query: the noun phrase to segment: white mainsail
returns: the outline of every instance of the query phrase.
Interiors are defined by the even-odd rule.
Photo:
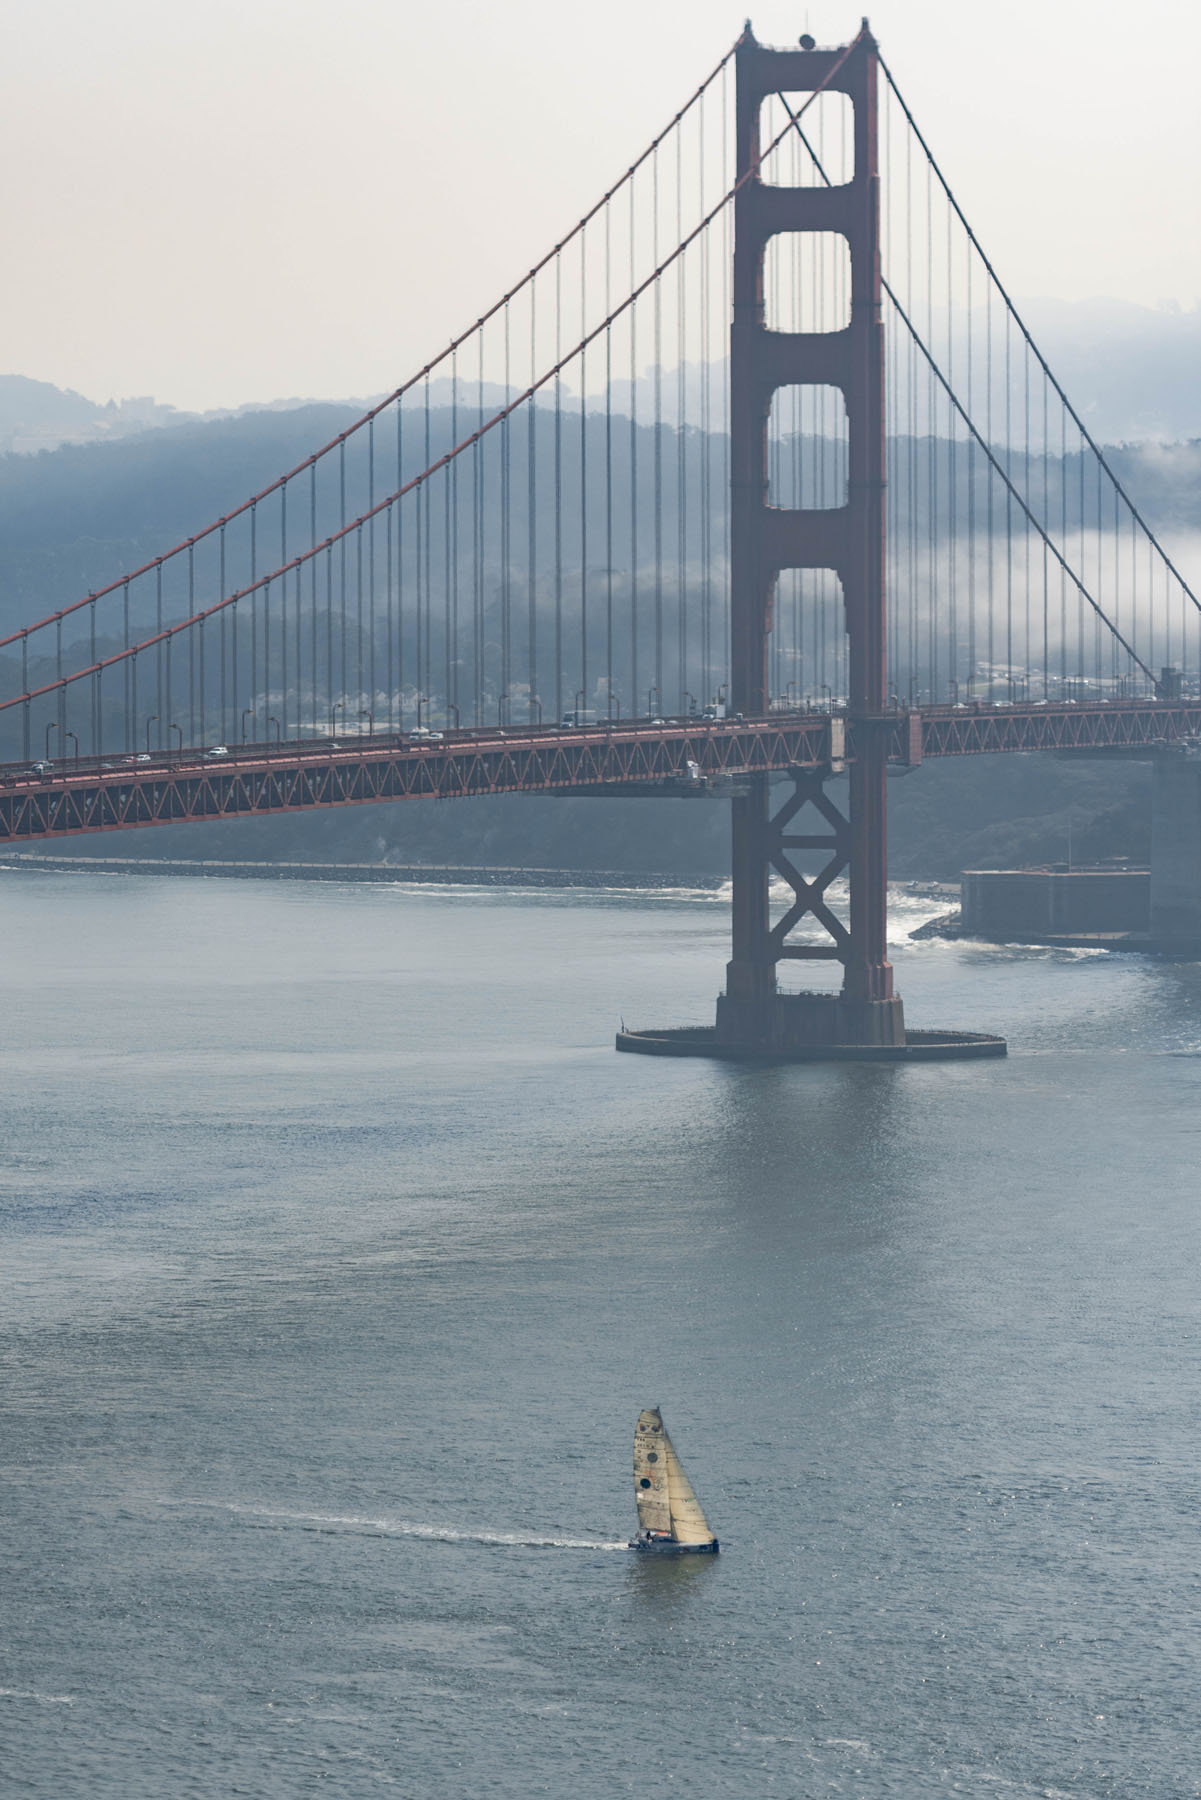
[[[709,1526],[699,1502],[669,1437],[664,1430],[663,1439],[668,1481],[668,1493],[672,1535],[681,1544],[707,1544],[714,1541],[714,1534]]]
[[[715,1537],[664,1426],[660,1411],[656,1408],[644,1410],[639,1416],[635,1430],[634,1447],[635,1494],[639,1523],[644,1531],[667,1534],[676,1542],[689,1545],[707,1545],[715,1542]]]
[[[667,1466],[664,1451],[666,1439],[661,1417],[657,1409],[648,1409],[640,1413],[635,1429],[634,1444],[634,1469],[636,1505],[640,1527],[647,1531],[670,1533],[672,1524],[669,1497]]]

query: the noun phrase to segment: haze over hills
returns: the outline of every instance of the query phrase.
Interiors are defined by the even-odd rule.
[[[1073,302],[1041,298],[1022,303],[1020,311],[1061,385],[1094,434],[1109,442],[1178,442],[1201,437],[1201,298],[1188,310],[1170,301],[1153,308],[1102,298]]]
[[[68,444],[36,456],[0,455],[0,632],[13,631],[124,576],[229,512],[333,439],[360,415],[357,405],[312,404],[288,410],[249,410],[237,417],[182,421],[103,442]],[[1109,449],[1111,463],[1154,527],[1166,533],[1173,546],[1201,530],[1201,437],[1191,443],[1127,445]],[[629,541],[629,431],[621,432],[615,446],[614,541]],[[640,422],[639,506],[644,522],[653,507],[652,423]],[[494,471],[488,486],[487,555],[492,576],[498,575],[500,487]],[[664,542],[675,545],[675,456],[663,458]],[[431,453],[441,455],[454,435],[451,410],[444,406],[431,410]],[[715,530],[724,507],[721,451],[716,446],[709,460]],[[919,440],[900,439],[890,448],[900,489],[909,457],[922,462]],[[577,433],[564,446],[566,491],[578,492]],[[578,554],[578,520],[570,514],[563,530],[569,566]],[[605,420],[591,417],[588,435],[598,458]],[[540,569],[551,567],[550,547],[540,544]],[[1069,522],[1079,498],[1068,480]],[[1051,495],[1057,494],[1058,464],[1051,460]],[[322,513],[318,529],[328,531],[336,521]]]
[[[1201,437],[1201,299],[1188,309],[1167,301],[1155,308],[1103,298],[1072,302],[1035,297],[1019,303],[1019,309],[1062,386],[1095,435],[1111,443],[1178,442]],[[105,442],[143,431],[239,417],[249,412],[298,410],[321,405],[345,406],[359,412],[370,401],[354,397],[332,401],[297,397],[248,402],[238,407],[201,412],[183,410],[149,396],[98,401],[43,380],[12,374],[0,376],[0,453],[29,454],[63,445]],[[648,370],[635,386],[639,415],[650,417],[654,383]],[[670,420],[677,404],[675,371],[662,384],[663,417]],[[449,402],[449,382],[437,381],[431,390],[435,405]],[[693,418],[698,416],[690,371],[685,402]],[[478,390],[463,382],[464,402],[474,404]],[[624,399],[618,384],[614,400]]]
[[[145,400],[100,404],[46,382],[8,375],[0,382],[0,503],[0,622],[9,630],[145,562],[298,463],[360,415],[363,403],[284,401],[201,417]],[[721,870],[727,854],[724,808],[670,803],[511,799],[450,805],[424,803],[140,834],[135,848],[109,836],[78,845],[85,853],[301,859],[514,863],[675,871]],[[1201,530],[1201,309],[1150,309],[1120,303],[1035,301],[1024,308],[1028,322],[1069,395],[1100,440],[1125,447],[1112,453],[1119,472],[1156,525],[1175,532]],[[1078,855],[1145,855],[1144,770],[1019,759],[964,763],[932,766],[917,779],[893,785],[892,861],[895,874],[951,878],[965,865],[1062,856],[1070,820]]]
[[[65,446],[109,443],[151,430],[243,417],[246,413],[302,410],[322,403],[296,397],[198,413],[179,409],[146,396],[96,402],[75,391],[22,375],[0,375],[0,454],[31,455]],[[351,400],[343,403],[358,415],[370,401]]]

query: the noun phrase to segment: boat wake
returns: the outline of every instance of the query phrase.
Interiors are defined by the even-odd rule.
[[[518,1548],[606,1551],[626,1550],[625,1541],[465,1529],[449,1526],[418,1523],[386,1516],[342,1515],[303,1512],[231,1502],[188,1498],[160,1499],[157,1503],[165,1507],[204,1509],[224,1512],[306,1530],[351,1532],[442,1542]]]

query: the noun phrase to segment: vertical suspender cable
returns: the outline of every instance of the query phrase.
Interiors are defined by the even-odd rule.
[[[421,593],[423,612],[423,626],[424,660],[419,662],[418,676],[420,688],[428,705],[432,699],[432,489],[430,479],[422,482],[419,494],[422,511],[422,537],[424,553]],[[432,464],[430,374],[427,367],[424,383],[424,467],[428,470]]]
[[[452,639],[451,684],[450,699],[453,707],[456,729],[461,722],[460,711],[460,681],[461,657],[459,616],[460,586],[459,556],[460,552],[460,510],[459,479],[460,459],[456,456],[450,470],[452,527],[451,536],[452,573],[451,577]],[[458,443],[458,422],[459,396],[456,347],[451,364],[451,443]]]
[[[990,461],[987,471],[987,526],[986,543],[987,565],[987,631],[988,697],[990,701],[994,698],[995,659],[994,636],[994,574],[993,469]],[[991,453],[996,454],[992,425],[993,413],[992,309],[992,283],[986,289],[986,442]]]
[[[712,668],[712,603],[711,478],[712,400],[711,395],[711,312],[712,300],[711,259],[712,235],[706,230],[701,243],[700,299],[701,333],[699,351],[701,378],[701,404],[699,490],[701,592],[701,674],[702,692],[717,691]],[[708,190],[705,175],[705,103],[702,95],[698,117],[699,212],[705,216]]]
[[[309,600],[310,616],[309,625],[310,647],[309,728],[316,731],[318,716],[318,614],[317,591],[318,566],[317,545],[317,458],[312,457],[309,467],[309,540],[312,553],[309,560]]]
[[[1050,679],[1050,609],[1048,547],[1044,536],[1042,543],[1042,601],[1043,619],[1042,642],[1042,699],[1049,699]],[[1049,460],[1050,456],[1048,386],[1045,371],[1042,375],[1042,464],[1043,518],[1050,524]]]
[[[555,261],[555,352],[554,403],[554,543],[555,565],[555,715],[557,723],[563,716],[563,616],[562,612],[563,564],[562,504],[563,500],[562,465],[562,380],[560,371],[562,359],[562,255],[557,251]]]
[[[974,436],[969,435],[967,449],[968,605],[967,689],[969,700],[974,696],[976,674],[976,444]],[[970,242],[966,244],[966,313],[967,409],[969,416],[973,416],[974,351],[973,336],[973,251]]]
[[[938,499],[938,443],[937,426],[938,392],[932,368],[928,374],[928,390],[926,424],[928,436],[927,497],[929,588],[927,602],[929,608],[927,638],[928,690],[931,701],[935,699],[937,692],[936,642],[940,598],[937,578],[939,541],[937,509]],[[934,342],[933,300],[934,296],[934,240],[932,216],[932,177],[927,169],[926,204],[926,268],[927,336],[929,342]]]
[[[257,728],[257,714],[259,690],[258,677],[258,601],[257,578],[257,505],[252,503],[250,517],[250,580],[251,644],[249,701],[254,710],[252,722]],[[168,660],[167,680],[168,684],[168,745],[170,742],[170,728],[172,705],[170,664]],[[168,658],[170,655],[170,637],[168,643]]]
[[[511,661],[511,452],[510,417],[506,411],[500,430],[500,464],[501,652],[500,695],[498,703],[498,723],[507,725],[510,715],[512,670]],[[511,396],[511,331],[510,308],[506,301],[502,314],[503,405],[508,408]]]
[[[527,654],[528,715],[530,724],[535,723],[535,708],[541,709],[538,678],[537,645],[537,410],[535,398],[528,402],[527,429],[527,525],[528,549]],[[530,386],[537,379],[537,345],[536,284],[531,283],[530,295]]]
[[[677,540],[677,656],[678,680],[682,693],[689,690],[689,677],[687,651],[686,542],[687,500],[686,469],[686,277],[687,255],[679,257],[676,266],[677,329],[676,482]],[[683,242],[683,173],[684,135],[682,126],[677,124],[675,132],[677,242]],[[709,697],[702,692],[702,701]]]
[[[948,571],[948,638],[947,655],[948,695],[953,701],[958,700],[959,685],[958,600],[958,501],[959,496],[957,458],[958,423],[952,415],[948,417],[948,520],[949,542]],[[946,221],[947,339],[948,380],[954,388],[955,269],[953,219],[949,208],[945,208]]]
[[[580,459],[579,482],[580,508],[580,592],[581,606],[580,629],[580,688],[581,704],[586,708],[589,704],[588,675],[587,460],[587,405],[586,346],[582,345],[580,352]],[[586,249],[586,230],[580,229],[580,298],[581,340],[587,333],[586,290],[587,286]]]
[[[723,535],[722,636],[722,667],[728,681],[731,655],[731,562],[729,494],[731,441],[730,386],[728,376],[722,380],[722,449],[721,478]],[[728,351],[729,333],[732,316],[732,227],[731,208],[725,207],[722,213],[722,296],[723,350]],[[730,184],[729,126],[731,121],[728,74],[722,69],[722,181],[727,190]]]
[[[1006,492],[1006,630],[1007,698],[1011,703],[1014,699],[1013,617],[1013,560],[1012,491],[1007,485]],[[1005,316],[1005,350],[1004,365],[1005,399],[1004,413],[1005,425],[1005,472],[1012,478],[1013,451],[1012,420],[1011,328],[1008,311]]]
[[[220,719],[218,731],[221,742],[227,742],[230,734],[227,712],[227,627],[226,608],[220,612],[219,639],[219,697]],[[224,599],[227,593],[226,578],[226,528],[223,520],[219,532],[218,557],[218,585],[220,597]]]
[[[338,546],[340,578],[340,627],[339,638],[340,660],[338,692],[344,708],[347,700],[348,677],[348,656],[346,602],[346,556],[347,550],[345,532],[347,517],[345,452],[345,438],[339,443],[339,527],[341,533]]]
[[[367,706],[373,718],[377,702],[376,629],[375,503],[375,420],[369,423],[367,445],[368,467],[368,507],[370,515],[368,522],[367,562],[368,608],[367,680]]]
[[[630,434],[630,564],[629,585],[630,607],[630,660],[631,710],[636,714],[640,711],[639,663],[638,433],[637,304],[629,308]],[[635,180],[631,175],[629,207],[629,269],[630,291],[634,292],[636,285],[636,227]]]
[[[653,473],[655,686],[662,705],[664,690],[663,641],[662,434],[662,325],[661,280],[656,276],[653,287],[654,404]],[[659,269],[659,159],[657,145],[652,160],[652,267]]]
[[[609,718],[613,716],[614,682],[614,579],[613,556],[613,503],[612,326],[607,324],[604,339],[605,363],[605,404],[604,421],[605,443],[605,557],[606,579],[606,653],[605,659],[606,711]],[[609,319],[611,312],[611,207],[606,205],[604,213],[604,288],[605,318]]]
[[[281,542],[280,567],[283,572],[280,579],[280,679],[279,728],[281,738],[288,738],[288,580],[286,571],[287,559],[287,481],[281,487]],[[203,653],[201,665],[202,700],[201,704],[202,726],[203,732]]]
[[[473,678],[474,682],[473,713],[474,723],[477,728],[482,724],[483,702],[483,593],[484,589],[483,548],[484,467],[483,462],[484,447],[482,439],[477,439],[472,448],[473,492]],[[479,327],[477,389],[477,427],[482,428],[484,415],[483,400],[483,325]]]
[[[161,556],[156,562],[156,678],[158,725],[157,739],[160,750],[166,734],[166,721],[169,711],[169,704],[164,685],[163,605],[162,560]],[[237,706],[236,673],[237,630],[237,610],[235,605],[233,614],[232,629],[235,660],[235,682],[234,705]]]
[[[396,503],[396,668],[389,670],[389,687],[396,681],[396,730],[405,730],[405,535],[405,502],[399,499]],[[396,403],[396,490],[399,494],[405,481],[405,398],[402,394]]]

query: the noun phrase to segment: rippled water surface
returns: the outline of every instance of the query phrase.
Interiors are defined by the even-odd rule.
[[[528,893],[14,874],[4,876],[3,1170],[0,1180],[0,1787],[47,1800],[143,1800],[216,1795],[610,1796],[691,1789],[704,1796],[1197,1795],[1201,1258],[1201,969],[1146,960],[938,944],[896,947],[910,1022],[1004,1031],[1012,1054],[1001,1064],[757,1069],[615,1056],[614,1027],[710,1017],[727,950],[721,897]],[[660,1403],[724,1545],[720,1559],[654,1564],[629,1556],[631,1426],[643,1404]],[[901,899],[897,936],[932,908]]]

